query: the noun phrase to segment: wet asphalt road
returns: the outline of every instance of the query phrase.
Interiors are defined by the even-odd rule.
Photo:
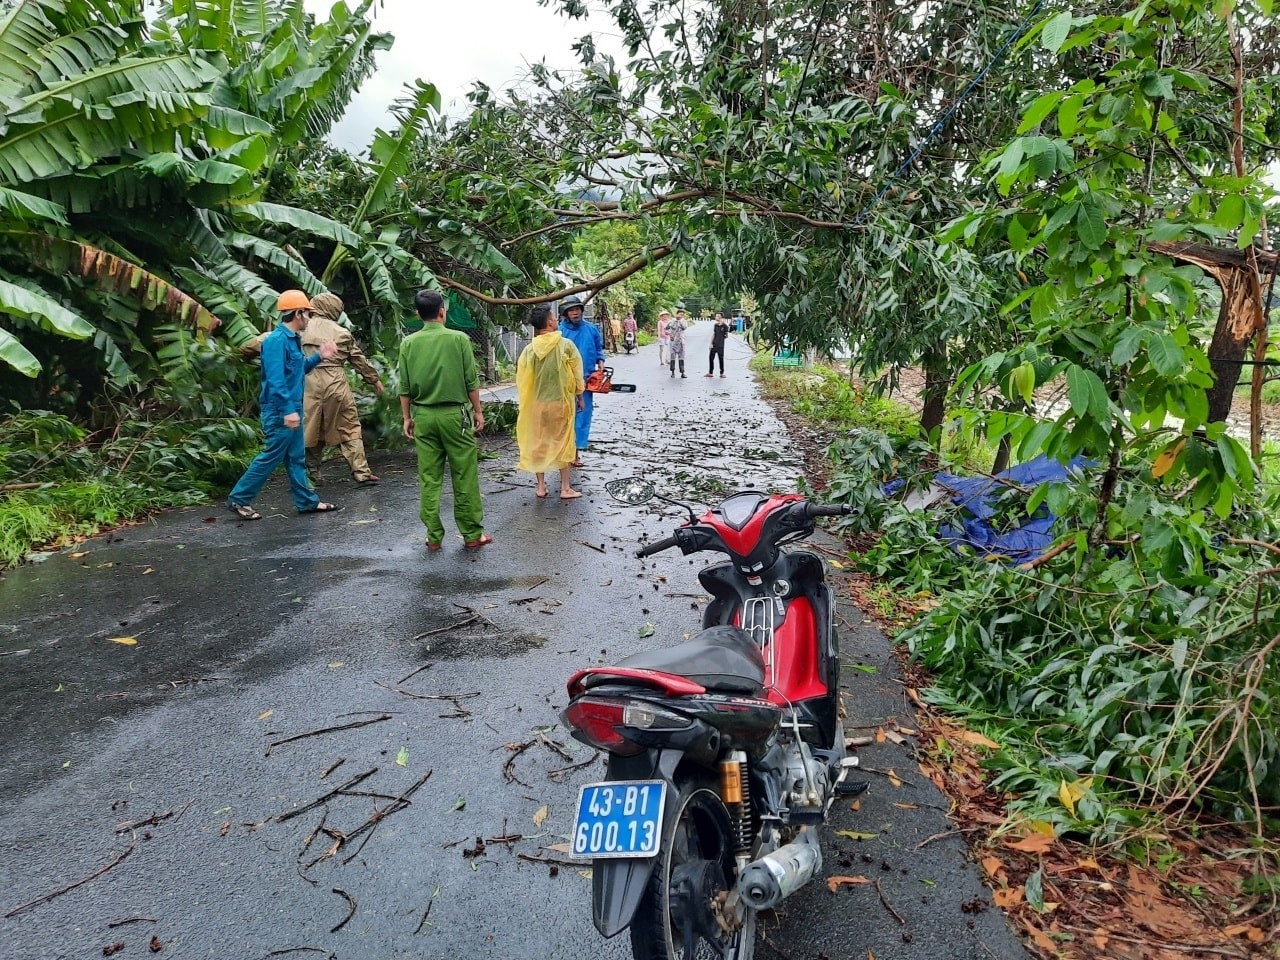
[[[340,461],[327,463],[323,495],[345,505],[337,516],[295,517],[281,476],[258,503],[265,521],[240,524],[218,506],[178,510],[12,571],[0,581],[0,757],[0,958],[95,957],[119,941],[123,958],[147,955],[153,936],[162,956],[188,958],[627,957],[627,937],[604,942],[591,926],[588,868],[550,863],[570,829],[578,787],[602,773],[602,762],[556,726],[572,670],[679,639],[697,628],[702,599],[690,560],[670,553],[642,563],[630,555],[639,540],[667,535],[680,519],[675,508],[627,508],[608,501],[602,483],[616,476],[643,474],[669,494],[705,503],[731,488],[795,489],[800,454],[754,390],[742,341],[729,338],[729,378],[703,379],[709,323],[690,330],[688,379],[672,378],[656,362],[656,346],[607,361],[641,393],[598,398],[593,444],[576,503],[535,499],[531,476],[515,474],[513,444],[502,440],[482,467],[488,527],[498,541],[478,554],[462,550],[446,508],[446,550],[425,553],[411,456],[401,452],[375,462],[384,483],[356,489]],[[901,775],[901,788],[878,774],[856,813],[840,802],[828,838],[824,875],[861,875],[880,882],[830,890],[817,880],[761,924],[763,958],[1024,958],[955,836],[920,843],[949,830],[944,802],[902,747],[888,742],[864,750],[863,765]],[[849,734],[895,719],[913,725],[883,637],[846,603],[840,610]],[[834,829],[876,835],[863,841],[834,837]],[[97,873],[67,893],[19,908]],[[347,783],[349,790],[286,819]]]

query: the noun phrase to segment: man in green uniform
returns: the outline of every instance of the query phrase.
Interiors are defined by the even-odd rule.
[[[477,369],[470,339],[463,332],[445,329],[446,309],[444,295],[432,290],[420,290],[415,297],[415,308],[424,328],[402,340],[399,358],[399,377],[404,436],[416,444],[421,495],[420,517],[427,529],[427,548],[433,552],[441,549],[444,535],[439,506],[446,460],[452,479],[455,521],[467,549],[477,549],[494,541],[484,532],[482,499],[479,488],[476,432],[484,428]]]

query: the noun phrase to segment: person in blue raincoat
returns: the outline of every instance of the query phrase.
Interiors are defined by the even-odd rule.
[[[574,343],[582,358],[584,377],[604,368],[604,347],[602,333],[595,324],[585,319],[582,301],[576,296],[569,296],[561,303],[560,316],[563,321],[560,331],[564,337]],[[581,452],[588,448],[592,421],[594,394],[589,391],[584,393],[584,405],[575,416],[575,430],[576,444],[579,455],[572,465],[581,466]]]

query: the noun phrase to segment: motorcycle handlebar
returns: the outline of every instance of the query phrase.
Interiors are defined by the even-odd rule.
[[[638,558],[644,558],[678,545],[675,537],[671,536],[648,544],[636,551],[635,556]]]
[[[840,516],[852,513],[852,507],[847,504],[815,504],[806,502],[806,513],[809,518],[813,518],[825,516]]]

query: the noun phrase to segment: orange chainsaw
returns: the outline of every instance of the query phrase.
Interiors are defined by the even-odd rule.
[[[585,378],[585,389],[589,392],[603,394],[614,392],[621,393],[634,393],[637,389],[635,384],[614,383],[612,379],[614,371],[612,367],[606,367],[601,370],[594,371]]]

